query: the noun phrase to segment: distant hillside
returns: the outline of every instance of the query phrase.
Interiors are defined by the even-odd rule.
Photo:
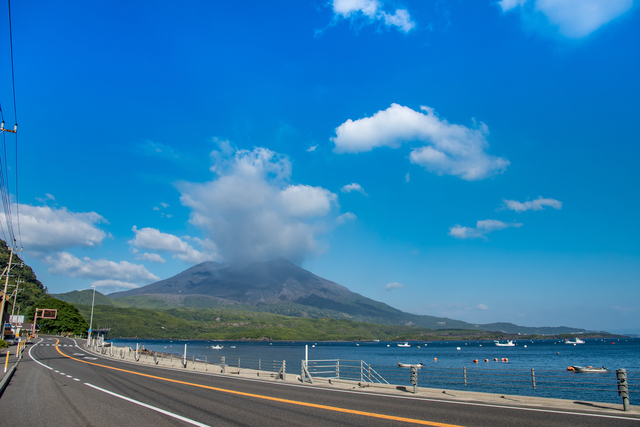
[[[407,313],[353,292],[343,286],[320,277],[295,265],[287,260],[281,258],[266,262],[255,262],[241,268],[213,262],[204,262],[188,269],[170,278],[139,288],[110,294],[114,305],[144,308],[171,308],[182,307],[215,308],[233,307],[238,310],[266,312],[298,317],[343,319],[380,324],[412,326],[433,329],[457,329],[491,331],[502,331],[513,334],[545,334],[582,333],[584,329],[565,327],[523,327],[509,323],[496,323],[485,325],[477,325],[453,319]]]
[[[67,293],[57,294],[51,295],[56,298],[72,304],[78,304],[91,305],[93,297],[93,290],[91,289],[79,291],[75,290]],[[95,291],[95,305],[106,305],[115,306],[116,304],[114,300],[108,297],[97,291]]]
[[[383,340],[400,341],[453,340],[457,339],[488,340],[513,338],[509,335],[481,331],[441,330],[434,331],[429,329],[398,325],[384,325],[328,318],[318,319],[282,316],[277,314],[225,309],[201,309],[185,308],[152,310],[132,308],[121,308],[104,305],[94,306],[94,328],[109,328],[109,337],[184,339],[233,340],[249,339],[326,341],[335,340]],[[76,304],[80,312],[86,319],[90,316],[91,306]]]

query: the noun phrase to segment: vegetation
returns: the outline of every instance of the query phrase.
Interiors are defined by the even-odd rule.
[[[12,259],[11,273],[8,282],[8,295],[15,291],[16,279],[18,280],[19,288],[16,299],[16,312],[18,306],[23,314],[39,300],[47,296],[47,290],[37,278],[31,267],[27,266],[22,260],[17,252],[14,252]],[[5,242],[0,239],[0,271],[2,271],[7,267],[10,257],[10,251]],[[15,298],[11,298],[9,308],[13,303]],[[0,291],[4,289],[3,285]]]
[[[41,332],[47,333],[62,334],[68,333],[73,334],[82,334],[87,332],[88,328],[88,324],[75,306],[66,302],[50,297],[46,297],[30,307],[27,314],[32,320],[35,314],[35,309],[57,309],[57,317],[55,320],[49,319],[38,319],[37,324],[39,325]]]
[[[321,319],[293,317],[267,313],[228,309],[210,309],[178,308],[150,310],[135,308],[120,308],[97,304],[94,308],[94,329],[109,328],[109,337],[136,338],[157,338],[223,340],[277,340],[300,341],[359,341],[368,340],[413,341],[470,340],[501,340],[519,338],[525,339],[531,337],[492,332],[486,332],[474,330],[436,330],[398,325],[385,325],[328,318]],[[90,315],[91,305],[77,305],[80,312],[87,320]],[[535,338],[550,338],[549,335]]]
[[[0,340],[0,348],[8,348],[9,346],[9,345],[6,341],[2,340]]]

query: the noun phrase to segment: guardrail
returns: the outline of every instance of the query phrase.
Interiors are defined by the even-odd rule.
[[[331,360],[309,360],[307,366],[309,377],[315,378],[338,379],[375,384],[393,384],[399,387],[408,386],[454,390],[463,390],[502,394],[526,395],[531,396],[613,402],[619,401],[617,395],[621,382],[615,371],[603,373],[579,373],[566,371],[531,369],[527,370],[509,369],[495,369],[475,367],[450,368],[428,367],[423,366],[416,368],[412,382],[412,371],[399,366],[372,366],[363,361],[333,359]],[[640,394],[640,371],[626,372],[624,383],[627,387],[627,398]],[[625,390],[622,391],[623,402]]]
[[[431,389],[460,390],[490,393],[616,403],[622,397],[625,410],[629,408],[629,398],[633,398],[640,393],[640,371],[624,371],[600,373],[581,373],[557,370],[527,369],[495,369],[476,366],[457,368],[426,367],[417,365],[389,366],[373,366],[361,360],[328,359],[301,361],[300,380],[320,379],[351,381],[368,385],[395,386],[399,388],[413,387],[414,392],[419,392],[418,386]],[[101,346],[93,342],[90,348],[97,352],[111,357],[164,366],[205,371],[214,371],[230,374],[268,375],[275,378],[286,379],[287,365],[286,360],[268,360],[257,358],[220,357],[212,358],[187,355],[187,350],[182,354],[169,354],[128,347]]]
[[[202,357],[192,354],[187,354],[187,347],[182,354],[157,352],[149,351],[136,345],[135,349],[131,347],[118,347],[97,342],[92,342],[88,347],[95,352],[108,357],[168,367],[180,368],[207,372],[217,370],[221,373],[237,374],[244,373],[254,374],[258,376],[267,374],[276,378],[286,379],[286,360],[270,360],[258,358],[242,358],[236,357],[232,358],[220,357]]]

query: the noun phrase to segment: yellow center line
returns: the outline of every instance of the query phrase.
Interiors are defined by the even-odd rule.
[[[62,355],[75,361],[108,369],[140,376],[169,382],[186,385],[231,394],[265,400],[277,402],[338,412],[377,418],[438,427],[462,427],[457,425],[422,420],[388,415],[342,408],[280,398],[243,392],[177,380],[128,370],[109,366],[78,359],[70,356],[62,352],[58,346],[59,340],[56,339],[55,349]]]

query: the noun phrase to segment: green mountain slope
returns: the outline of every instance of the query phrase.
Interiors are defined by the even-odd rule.
[[[13,314],[18,314],[18,306],[20,309],[20,314],[28,314],[25,312],[38,301],[47,296],[47,289],[37,278],[32,268],[25,264],[20,257],[20,252],[14,252],[12,262],[10,276],[8,282],[8,295],[12,295],[16,287],[16,282],[18,282],[18,291],[16,299],[15,297],[16,307]],[[0,240],[0,272],[6,268],[10,258],[10,251],[5,241]],[[9,300],[10,310],[14,301],[13,296]],[[0,291],[4,290],[4,278],[1,284]]]
[[[585,332],[583,329],[566,327],[554,328],[527,328],[508,323],[498,323],[487,325],[477,325],[453,319],[408,313],[350,291],[345,287],[320,277],[297,266],[285,259],[280,258],[265,262],[255,262],[245,266],[231,266],[214,262],[201,263],[167,279],[143,287],[108,295],[118,304],[146,308],[173,308],[177,307],[226,308],[232,307],[238,310],[254,311],[300,317],[344,319],[377,324],[413,326],[434,329],[460,329],[484,331],[502,331],[525,334],[531,333],[546,334],[573,333]]]
[[[375,339],[404,341],[409,340],[429,340],[465,338],[470,339],[497,339],[504,338],[504,334],[497,334],[479,331],[435,331],[423,328],[404,326],[384,325],[333,319],[312,319],[246,311],[182,308],[151,310],[132,308],[121,308],[104,305],[94,306],[94,329],[109,328],[109,337],[228,340],[255,339],[284,340],[371,340]],[[78,309],[85,319],[90,315],[91,306],[77,304]]]

